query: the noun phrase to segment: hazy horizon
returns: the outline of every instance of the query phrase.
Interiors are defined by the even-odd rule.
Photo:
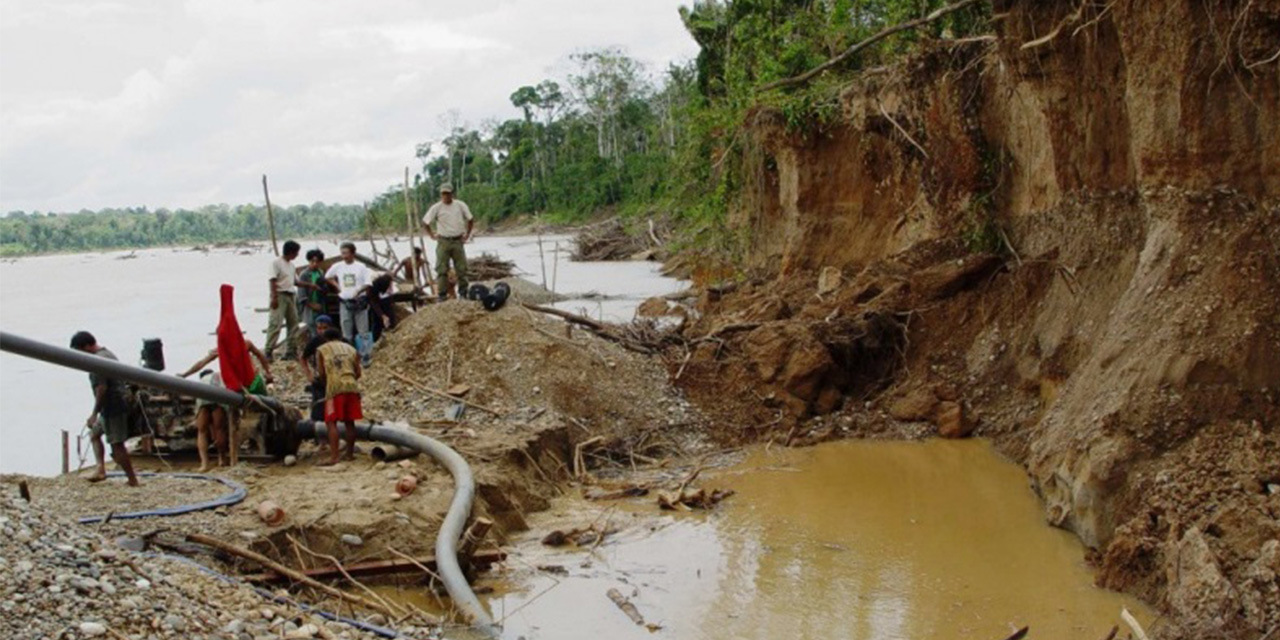
[[[625,0],[608,3],[480,1],[450,12],[403,0],[376,5],[343,1],[114,2],[57,0],[41,3],[0,0],[0,136],[0,211],[73,213],[106,208],[193,209],[208,205],[261,203],[261,175],[270,176],[273,204],[354,204],[373,198],[416,163],[414,145],[441,136],[440,116],[455,108],[472,127],[486,119],[518,117],[508,98],[516,87],[566,75],[570,53],[616,45],[657,71],[696,54],[697,48],[680,23],[677,1]]]

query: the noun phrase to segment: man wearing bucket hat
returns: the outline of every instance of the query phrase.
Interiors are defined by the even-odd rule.
[[[465,243],[469,241],[474,229],[474,218],[469,208],[464,202],[453,197],[453,186],[446,182],[440,188],[441,200],[433,205],[422,219],[426,233],[437,243],[436,254],[437,291],[441,302],[447,298],[448,276],[451,260],[456,277],[459,297],[464,297],[468,285],[467,274],[467,260],[465,252]]]

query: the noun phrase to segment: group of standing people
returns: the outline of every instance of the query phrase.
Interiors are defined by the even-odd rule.
[[[401,276],[427,287],[441,302],[447,299],[450,288],[449,274],[452,267],[459,293],[468,287],[465,245],[474,234],[474,218],[467,204],[454,198],[452,185],[446,184],[441,186],[441,199],[429,209],[422,221],[425,232],[437,243],[436,279],[433,284],[426,276],[430,267],[421,249],[417,248],[392,271],[375,277],[372,270],[357,257],[355,244],[347,242],[340,246],[340,260],[324,271],[324,255],[317,249],[307,253],[308,269],[293,277],[292,263],[301,248],[294,241],[285,242],[284,254],[273,263],[271,272],[272,314],[268,329],[267,354],[274,354],[282,326],[296,329],[300,324],[280,302],[294,303],[299,287],[304,291],[300,325],[308,331],[306,343],[298,360],[307,380],[311,398],[311,419],[326,422],[331,455],[325,464],[334,464],[339,460],[337,424],[343,423],[347,437],[346,458],[354,457],[355,421],[363,419],[359,381],[370,361],[372,345],[381,332],[395,327],[396,317],[392,304],[395,278]],[[337,292],[340,319],[336,325],[326,310],[327,293]],[[287,360],[294,358],[295,337],[290,329],[285,336]]]
[[[264,351],[246,340],[244,346],[258,360],[263,373],[243,388],[247,393],[264,393],[271,378],[270,365],[282,345],[285,360],[297,360],[308,380],[312,403],[310,417],[327,425],[330,455],[324,466],[339,461],[338,423],[345,427],[347,459],[354,457],[355,421],[363,419],[359,381],[369,363],[376,332],[395,327],[395,315],[392,305],[395,278],[402,274],[443,301],[449,297],[451,269],[460,295],[468,289],[466,245],[474,233],[474,218],[467,204],[455,198],[451,184],[440,188],[441,199],[431,207],[421,221],[426,233],[436,244],[436,276],[434,284],[427,276],[430,266],[419,247],[392,271],[378,276],[358,257],[353,242],[340,245],[340,260],[325,269],[325,254],[317,248],[306,252],[306,268],[299,272],[294,265],[302,249],[294,239],[284,242],[281,255],[270,264],[268,287],[270,314]],[[96,374],[90,376],[95,408],[86,423],[98,465],[90,481],[99,481],[106,478],[104,436],[114,459],[127,476],[131,487],[139,484],[125,444],[130,432],[128,391],[122,382]],[[209,446],[211,439],[221,465],[226,451],[232,465],[236,464],[238,444],[235,437],[238,409],[199,400],[196,407],[197,444],[203,472],[209,468]],[[180,376],[187,377],[200,371],[201,381],[223,387],[220,373],[204,368],[220,356],[218,350],[214,350]],[[111,359],[117,359],[88,332],[74,334],[71,348]],[[339,321],[335,323],[327,308],[331,295],[337,296]]]

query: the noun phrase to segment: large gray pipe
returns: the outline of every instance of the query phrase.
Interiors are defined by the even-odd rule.
[[[475,596],[458,563],[457,548],[469,518],[475,493],[475,482],[470,467],[462,457],[451,448],[432,438],[404,428],[357,423],[356,436],[408,448],[427,454],[443,465],[454,478],[455,490],[451,503],[436,539],[435,550],[437,568],[446,589],[453,602],[473,626],[492,632],[495,628],[491,617]],[[301,437],[327,438],[327,426],[323,423],[299,421],[298,432]],[[339,436],[345,436],[345,427],[338,424]]]
[[[437,537],[435,547],[438,570],[447,592],[459,609],[474,626],[493,633],[495,628],[491,617],[478,600],[462,572],[457,559],[457,546],[469,518],[475,493],[474,477],[466,461],[452,449],[436,440],[409,430],[377,425],[357,424],[357,436],[417,450],[438,460],[453,476],[456,488],[448,511]],[[58,347],[0,331],[0,350],[66,367],[80,370],[225,405],[242,405],[249,401],[242,394],[111,360],[79,351]],[[298,425],[299,437],[327,437],[326,425],[302,420]],[[278,410],[282,407],[274,398],[255,396],[255,400],[260,400]]]
[[[251,402],[246,395],[221,388],[202,382],[189,380],[112,360],[84,352],[56,346],[0,331],[0,350],[66,367],[133,383],[145,387],[161,389],[181,395],[230,406],[245,406]],[[277,411],[281,409],[280,403],[274,398],[256,395],[254,401],[260,401]]]

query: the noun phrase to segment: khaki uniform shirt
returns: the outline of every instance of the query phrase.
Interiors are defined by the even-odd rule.
[[[423,223],[429,227],[434,223],[436,224],[436,233],[443,238],[458,238],[466,235],[467,229],[467,222],[473,220],[473,216],[466,204],[460,200],[454,199],[450,204],[438,202],[431,207],[423,219]]]

